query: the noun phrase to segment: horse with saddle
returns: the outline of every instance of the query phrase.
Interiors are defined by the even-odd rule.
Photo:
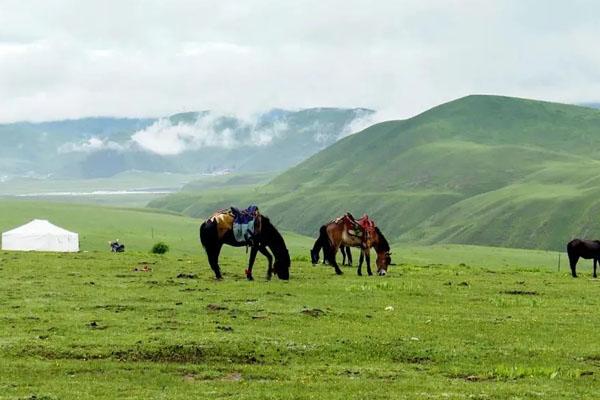
[[[336,261],[336,255],[339,248],[343,246],[352,247],[357,247],[361,249],[361,255],[357,271],[358,275],[362,275],[362,266],[363,260],[366,260],[367,266],[367,274],[372,275],[370,264],[370,249],[373,247],[377,254],[377,258],[376,262],[378,275],[385,275],[391,262],[391,254],[389,244],[382,233],[376,225],[374,221],[365,214],[359,219],[355,219],[353,215],[348,212],[342,216],[330,221],[321,227],[319,233],[319,237],[316,241],[311,252],[311,257],[313,264],[318,262],[320,249],[324,249],[324,258],[334,267],[336,274],[343,274]]]
[[[268,217],[260,213],[257,206],[253,205],[241,210],[235,207],[217,211],[200,226],[200,240],[207,254],[209,263],[214,272],[217,279],[223,279],[218,261],[219,255],[223,244],[238,247],[250,247],[250,254],[248,266],[245,272],[248,280],[253,280],[252,269],[258,251],[268,259],[267,279],[271,279],[272,274],[276,274],[280,279],[289,280],[289,268],[291,263],[289,253],[282,236],[271,223]]]

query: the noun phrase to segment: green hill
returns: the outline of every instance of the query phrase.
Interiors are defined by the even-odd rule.
[[[253,190],[209,191],[201,194],[183,193],[155,201],[152,205],[200,216],[207,213],[218,204],[256,202],[284,227],[306,234],[314,234],[322,222],[347,210],[359,215],[366,211],[395,240],[429,243],[459,243],[554,249],[562,249],[567,240],[574,236],[600,237],[600,222],[596,219],[600,206],[600,112],[591,108],[506,97],[477,95],[459,99],[434,108],[407,120],[380,123],[338,142],[277,177],[268,184]]]

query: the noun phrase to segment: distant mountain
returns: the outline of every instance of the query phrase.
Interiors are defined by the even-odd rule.
[[[582,103],[578,105],[582,106],[591,108],[600,109],[600,103],[595,102],[591,102],[589,103]]]
[[[459,243],[554,249],[563,249],[567,241],[576,236],[600,238],[600,111],[591,108],[498,96],[469,96],[439,106],[407,120],[382,122],[341,140],[275,178],[268,184],[247,192],[225,190],[199,194],[185,192],[154,201],[151,205],[198,216],[206,216],[218,205],[258,203],[271,218],[283,228],[314,235],[321,223],[348,210],[359,216],[364,212],[372,216],[392,240],[415,241],[426,243]]]
[[[281,171],[299,162],[369,122],[374,111],[365,109],[313,108],[299,111],[273,110],[248,118],[217,114],[209,111],[182,113],[159,119],[87,118],[72,120],[35,123],[24,122],[0,125],[0,139],[4,145],[0,149],[0,176],[44,176],[85,178],[106,177],[128,170],[191,173],[225,171],[258,172]]]

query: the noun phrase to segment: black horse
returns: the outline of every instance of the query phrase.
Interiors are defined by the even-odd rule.
[[[597,263],[600,263],[600,241],[596,240],[588,240],[574,239],[567,244],[567,251],[569,259],[572,276],[577,278],[576,269],[577,263],[580,257],[586,259],[593,259],[593,277],[597,279]]]
[[[249,265],[246,274],[248,280],[253,280],[252,271],[257,252],[261,252],[267,259],[269,264],[267,275],[267,279],[271,279],[273,273],[283,280],[288,280],[291,261],[284,239],[266,216],[260,215],[259,231],[254,236],[251,243],[245,242],[237,242],[234,236],[233,229],[220,230],[218,226],[219,222],[217,214],[204,222],[200,227],[200,240],[206,252],[208,259],[210,265],[215,274],[216,279],[222,279],[222,276],[219,265],[218,260],[221,249],[224,244],[236,247],[251,246],[249,261]],[[275,260],[273,264],[273,258],[267,249],[272,250]]]
[[[319,259],[322,248],[324,255],[322,263],[324,264],[328,264],[323,247],[321,240],[317,239],[311,251],[311,260],[313,265],[318,264]],[[353,262],[351,250],[349,246],[340,246],[340,250],[342,255],[342,266],[346,265],[351,266],[353,265]]]

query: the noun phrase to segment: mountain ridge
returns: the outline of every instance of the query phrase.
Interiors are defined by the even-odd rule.
[[[206,216],[212,206],[259,201],[270,217],[284,228],[313,235],[323,222],[346,211],[370,214],[393,240],[439,243],[479,244],[552,249],[560,248],[573,236],[600,235],[600,224],[593,219],[594,210],[600,211],[599,181],[600,171],[600,111],[590,108],[502,96],[471,95],[435,107],[409,119],[378,123],[341,140],[274,178],[271,182],[250,192],[193,194],[185,193],[154,201],[151,205],[181,211],[196,216]]]
[[[348,126],[360,119],[367,119],[375,112],[367,109],[311,108],[295,111],[273,109],[258,115],[252,120],[206,111],[178,113],[165,118],[149,119],[98,117],[42,122],[22,122],[0,125],[0,137],[5,145],[0,150],[0,176],[51,176],[81,178],[107,177],[129,170],[140,170],[183,173],[197,173],[223,170],[261,172],[280,170],[301,161],[345,134]],[[279,156],[272,159],[264,155],[266,151],[276,152]],[[255,153],[244,151],[244,147],[254,147]]]

